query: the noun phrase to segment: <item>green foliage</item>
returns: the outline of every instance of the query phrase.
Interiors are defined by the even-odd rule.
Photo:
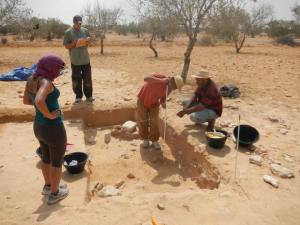
[[[294,21],[275,20],[271,22],[270,22],[268,26],[268,33],[270,37],[276,38],[283,37],[291,35],[300,36],[300,25],[298,22]]]
[[[293,47],[297,45],[297,43],[294,39],[294,38],[287,36],[283,36],[285,37],[281,37],[276,39],[276,43],[284,45],[287,45]]]

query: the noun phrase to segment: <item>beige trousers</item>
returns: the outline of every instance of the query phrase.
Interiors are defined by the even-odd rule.
[[[158,141],[160,135],[159,132],[159,106],[151,108],[146,108],[141,100],[138,99],[137,105],[138,119],[138,124],[140,137],[144,140],[147,139],[153,142],[154,141]]]

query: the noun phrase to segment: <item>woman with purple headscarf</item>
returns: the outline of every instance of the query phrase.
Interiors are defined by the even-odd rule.
[[[60,94],[59,90],[54,85],[52,82],[62,73],[65,67],[64,61],[58,56],[54,54],[47,54],[40,59],[37,64],[37,70],[33,75],[29,77],[27,81],[23,99],[24,104],[34,106],[36,114],[34,124],[34,134],[40,143],[40,147],[42,151],[42,171],[45,183],[41,194],[48,196],[47,204],[53,204],[64,198],[69,194],[66,185],[59,185],[62,173],[62,164],[67,142],[66,137],[66,133],[58,101]]]

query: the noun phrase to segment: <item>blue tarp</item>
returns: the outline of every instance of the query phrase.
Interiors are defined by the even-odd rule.
[[[36,69],[36,65],[34,63],[31,68],[21,67],[14,69],[14,70],[0,76],[0,81],[26,81],[28,77],[34,73]]]

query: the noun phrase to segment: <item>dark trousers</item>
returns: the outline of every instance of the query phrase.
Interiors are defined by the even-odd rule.
[[[83,96],[83,91],[86,98],[92,97],[93,91],[91,75],[91,68],[90,64],[84,65],[75,65],[71,64],[72,72],[72,81],[73,91],[75,94],[77,99],[78,98],[82,98]]]
[[[61,124],[45,125],[39,124],[35,122],[34,125],[34,133],[40,144],[40,146],[42,150],[42,158],[43,162],[47,164],[51,164],[54,167],[60,168],[62,165],[66,147],[67,140],[65,127],[64,126],[62,122]]]

